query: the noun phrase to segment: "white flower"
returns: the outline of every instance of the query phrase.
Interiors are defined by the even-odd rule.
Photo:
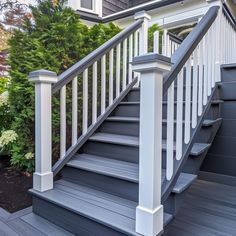
[[[1,94],[0,97],[0,107],[1,107],[8,104],[8,93],[4,92],[6,93]]]
[[[25,158],[28,160],[30,160],[34,158],[34,154],[30,152],[26,154],[25,153]]]
[[[11,130],[7,130],[7,131],[2,132],[2,134],[0,138],[0,147],[2,147],[6,146],[10,143],[14,142],[17,138],[18,136],[15,131]]]

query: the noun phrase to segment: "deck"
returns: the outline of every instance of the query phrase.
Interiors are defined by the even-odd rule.
[[[186,197],[184,205],[180,210],[177,216],[173,222],[167,235],[170,236],[236,236],[236,187],[229,186],[201,180],[197,180],[190,188]],[[31,208],[28,208],[21,211],[11,214],[0,208],[0,235],[3,236],[55,236],[69,236],[73,235],[69,233],[40,217],[33,214]]]
[[[191,187],[185,199],[185,203],[180,209],[179,213],[171,226],[169,231],[168,236],[236,236],[236,187],[234,187],[216,183],[199,180],[197,180]]]

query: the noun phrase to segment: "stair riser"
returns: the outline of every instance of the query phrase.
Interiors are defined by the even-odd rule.
[[[120,104],[114,111],[112,114],[112,116],[131,117],[139,117],[140,115],[140,105],[138,104],[130,104],[126,105],[124,104]],[[220,110],[220,104],[212,104],[212,106],[211,106],[207,116],[205,117],[208,119],[214,119],[219,118]],[[166,119],[167,117],[167,104],[163,104],[163,119]],[[174,111],[176,115],[177,104],[174,104]],[[183,118],[184,120],[185,109],[185,105],[184,103],[183,110]]]
[[[186,190],[179,194],[173,193],[171,193],[167,200],[166,200],[164,204],[164,208],[165,212],[166,212],[173,215],[173,216],[177,216],[176,215],[181,207],[184,201],[184,199],[187,193],[187,188]]]
[[[134,201],[138,202],[138,184],[136,183],[123,180],[109,176],[105,176],[101,174],[94,173],[89,171],[83,170],[78,169],[70,167],[66,167],[65,169],[64,167],[62,174],[62,178],[68,181],[78,184],[87,185],[91,186],[96,189],[121,197]]]
[[[120,145],[105,143],[88,141],[82,149],[83,153],[100,156],[107,157],[113,159],[135,163],[139,163],[139,148],[137,147],[132,147],[124,145]],[[163,158],[162,167],[165,168],[166,152],[167,151],[163,150],[162,155]]]
[[[33,212],[46,219],[59,226],[72,233],[76,235],[85,236],[103,235],[104,236],[122,236],[127,235],[116,231],[90,219],[75,213],[59,206],[55,204],[36,197],[34,195],[33,200]]]
[[[111,121],[107,121],[102,124],[103,125],[99,128],[99,132],[109,133],[113,134],[124,135],[134,136],[138,137],[139,135],[139,122],[124,122],[114,121],[116,122]],[[208,138],[211,134],[211,127],[203,127],[202,129],[203,135],[200,136],[201,139],[198,140],[202,141],[208,141]],[[165,121],[162,126],[162,138],[165,139],[167,138],[167,124]],[[176,123],[174,127],[174,134],[176,137]],[[183,125],[183,130],[184,128],[184,123]]]
[[[125,101],[132,101],[130,102],[136,101],[140,101],[140,91],[138,90],[131,90],[131,91],[126,97],[124,100]],[[175,90],[174,92],[175,96],[175,100],[177,100],[177,89],[175,86]],[[183,97],[185,100],[185,94],[186,90],[184,86],[183,93]],[[166,94],[163,98],[164,101],[167,101],[167,96]]]
[[[130,162],[134,163],[138,163],[139,161],[139,151],[137,147],[127,146],[113,144],[89,141],[83,146],[81,151],[84,153],[95,155],[112,158],[113,159]]]
[[[194,174],[198,174],[200,167],[202,163],[203,162],[208,150],[205,151],[207,152],[205,152],[199,156],[194,158],[189,158],[186,163],[183,169],[183,172]]]

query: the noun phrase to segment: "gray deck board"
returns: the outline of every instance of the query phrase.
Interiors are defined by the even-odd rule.
[[[236,187],[200,180],[197,180],[190,188],[186,197],[184,203],[172,224],[169,231],[167,235],[170,236],[176,235],[183,236],[234,236],[236,235]]]
[[[74,235],[70,233],[59,227],[40,217],[32,213],[32,208],[30,207],[28,208],[27,208],[12,214],[5,211],[4,209],[0,208],[0,236],[71,236]]]

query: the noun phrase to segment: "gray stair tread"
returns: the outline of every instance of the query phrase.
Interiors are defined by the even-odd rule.
[[[112,121],[127,122],[139,122],[140,119],[136,117],[128,117],[116,116],[112,116],[110,117],[109,117],[105,120],[108,121]]]
[[[51,236],[51,235],[64,236],[70,236],[74,235],[50,222],[39,216],[33,213],[31,213],[22,217],[21,218],[23,221],[32,226],[38,230],[46,235]]]
[[[106,121],[124,122],[135,122],[135,123],[140,121],[139,117],[129,117],[115,116],[111,116],[107,118]],[[220,118],[218,119],[205,119],[202,124],[202,126],[207,127],[214,125],[214,124],[220,120],[223,120]],[[163,119],[163,123],[167,123],[167,120],[165,119]],[[176,119],[175,122],[176,124]],[[184,121],[183,122],[184,124]]]
[[[112,134],[108,133],[102,133],[100,132],[95,134],[88,139],[92,141],[93,141],[109,143],[113,144],[117,144],[131,146],[138,147],[139,145],[139,137],[123,135]],[[191,151],[191,155],[196,156],[200,155],[201,154],[207,149],[210,147],[210,144],[202,143],[194,143],[194,144]],[[163,144],[162,146],[163,150],[166,150],[166,140],[162,140]],[[175,144],[174,147],[175,149]]]
[[[211,126],[218,122],[220,120],[222,120],[222,118],[217,118],[219,119],[213,119],[215,120],[209,119],[205,119],[203,122],[202,126],[206,127]]]
[[[172,191],[173,192],[179,194],[183,192],[185,190],[197,179],[197,175],[190,174],[188,173],[184,173],[182,172],[179,177]]]
[[[202,154],[204,152],[210,148],[211,144],[203,143],[194,143],[194,144],[191,150],[191,155],[194,156],[198,156]]]
[[[77,214],[81,215],[112,228],[113,228],[124,233],[127,233],[131,235],[140,235],[135,232],[135,214],[137,203],[108,194],[101,191],[96,190],[92,188],[76,184],[64,180],[60,180],[55,182],[54,189],[44,192],[40,192],[33,190],[29,190],[36,196],[51,202],[59,206],[69,210]],[[165,213],[164,217],[164,221],[169,221],[173,217],[170,215]]]
[[[85,154],[77,154],[72,160],[68,162],[67,166],[75,168],[81,169],[108,176],[125,180],[136,183],[140,182],[139,181],[139,165],[135,163],[131,163],[112,159],[93,155]],[[181,173],[173,190],[174,193],[180,193],[187,189],[191,184],[198,176],[186,173]],[[165,168],[162,171],[162,182],[164,181],[165,175]]]
[[[102,157],[93,155],[85,154],[78,154],[71,160],[67,163],[67,166],[83,169],[85,170],[92,171],[96,173],[104,174],[110,176],[134,182],[138,182],[138,164],[127,162]]]
[[[107,133],[103,133],[99,132],[100,133],[96,133],[89,138],[89,140],[94,141],[110,143],[114,143],[124,145],[133,146],[138,147],[139,145],[139,138],[134,136],[120,135]]]

